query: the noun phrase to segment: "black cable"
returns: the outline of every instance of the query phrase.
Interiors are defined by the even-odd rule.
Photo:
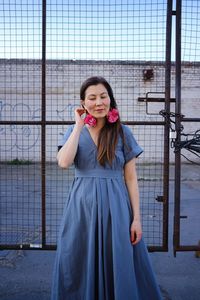
[[[185,149],[187,150],[199,158],[200,158],[200,155],[197,153],[200,153],[200,129],[197,129],[194,134],[192,134],[193,137],[190,139],[187,138],[192,135],[191,134],[181,133],[181,137],[182,136],[186,137],[186,140],[184,141],[177,142],[177,138],[173,138],[171,142],[171,147],[174,148],[174,153],[180,151],[181,149]],[[158,114],[162,115],[165,119],[170,121],[169,125],[170,129],[172,132],[176,132],[176,131],[172,126],[172,124],[175,124],[175,122],[172,118],[179,116],[180,117],[184,117],[184,115],[171,112],[167,113],[165,110],[161,110]],[[194,164],[200,165],[200,163],[195,162],[191,160],[181,153],[182,156],[189,161]],[[179,129],[180,131],[180,133],[184,129],[183,125],[181,125]]]

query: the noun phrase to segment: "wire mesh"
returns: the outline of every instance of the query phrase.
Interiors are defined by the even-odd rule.
[[[29,141],[26,134],[22,134],[20,133],[30,131],[33,138],[37,139],[40,134],[40,130],[34,126],[15,126],[16,143],[11,146],[11,142],[9,132],[11,125],[4,125],[1,129],[5,130],[6,138],[1,140],[0,171],[0,190],[1,208],[0,245],[24,245],[33,243],[37,244],[41,244],[41,233],[42,229],[41,222],[41,179],[40,181],[41,169],[40,165],[36,162],[40,157],[40,153],[38,150],[40,143],[38,140],[36,145],[32,147],[32,143],[29,144]]]
[[[199,214],[200,212],[199,195],[200,187],[199,183],[200,179],[199,172],[199,165],[191,164],[182,164],[181,169],[182,170],[181,175],[181,192],[180,201],[181,199],[180,208],[180,216],[182,216],[180,219],[180,245],[194,245],[199,246],[199,230],[195,230],[200,226]]]
[[[57,235],[63,212],[64,207],[67,202],[69,191],[73,180],[74,174],[74,167],[72,166],[67,170],[63,170],[59,168],[56,162],[57,146],[61,143],[63,136],[63,132],[67,129],[66,125],[64,130],[62,126],[47,126],[46,137],[47,135],[46,143],[47,149],[46,178],[46,191],[47,189],[46,198],[46,241],[48,245],[55,245],[57,240]]]
[[[163,137],[164,131],[163,126],[145,126],[139,125],[141,126],[133,126],[132,129],[134,135],[140,143],[144,150],[143,155],[138,160],[138,168],[137,166],[140,195],[141,214],[142,218],[143,233],[145,240],[149,245],[158,246],[162,246],[163,240],[163,203],[159,201],[159,197],[163,195],[163,162],[164,144]],[[152,156],[150,161],[148,155],[148,151],[150,151]],[[152,130],[157,134],[152,135]]]
[[[200,22],[199,18],[200,10],[200,4],[198,0],[189,1],[183,0],[182,1],[182,61],[199,62],[200,60]]]
[[[182,70],[184,70],[182,73],[182,86],[185,86],[182,89],[182,100],[181,113],[187,118],[191,118],[191,122],[183,122],[183,129],[182,133],[186,135],[181,138],[186,141],[188,135],[192,136],[199,129],[200,131],[199,122],[193,122],[192,119],[199,118],[200,111],[199,108],[199,92],[200,80],[199,76],[200,58],[200,44],[199,40],[200,36],[200,5],[199,1],[182,1],[182,42],[181,46],[182,52]],[[199,158],[192,154],[187,151],[183,150],[182,153],[185,157],[191,161],[198,163]],[[188,106],[188,102],[191,104]]]
[[[182,3],[182,40],[181,46],[182,56],[182,68],[185,72],[182,72],[182,86],[184,86],[184,89],[182,89],[182,114],[188,117],[197,118],[199,117],[199,109],[195,109],[193,108],[198,107],[199,99],[199,92],[200,80],[199,76],[200,58],[200,5],[199,1],[187,1],[183,0]],[[190,124],[190,131],[196,130],[194,124]],[[188,102],[190,103],[190,107],[188,107]],[[193,109],[190,109],[191,106]]]
[[[67,127],[61,123],[74,120],[74,108],[80,105],[79,90],[81,83],[88,77],[95,75],[102,75],[111,83],[123,122],[159,122],[163,120],[158,111],[164,107],[164,103],[148,104],[150,109],[155,114],[147,114],[145,101],[139,102],[140,97],[146,98],[147,93],[165,94],[165,41],[167,4],[167,0],[125,1],[120,0],[110,1],[78,0],[80,1],[48,0],[46,7],[46,59],[45,63],[46,79],[46,108],[45,113],[46,135],[43,141],[41,137],[41,130],[42,50],[42,1],[34,1],[23,0],[18,4],[9,0],[3,2],[0,7],[0,41],[2,45],[0,52],[0,98],[0,121],[26,121],[28,125],[11,124],[1,125],[0,135],[5,142],[1,144],[1,161],[3,178],[1,190],[4,196],[2,203],[2,213],[9,208],[9,204],[4,200],[8,194],[11,200],[26,208],[23,212],[19,211],[17,217],[12,213],[3,219],[3,233],[8,238],[1,240],[1,244],[10,244],[29,243],[15,238],[16,227],[19,232],[23,232],[20,221],[28,228],[34,227],[38,238],[32,238],[32,243],[41,243],[42,205],[42,188],[46,189],[45,200],[45,244],[55,246],[61,217],[73,175],[73,169],[62,171],[56,166],[56,154],[59,137],[63,134]],[[162,246],[163,223],[163,205],[156,200],[157,196],[162,195],[163,183],[163,171],[164,133],[162,125],[146,126],[142,124],[131,127],[139,143],[145,150],[144,154],[139,160],[138,168],[141,198],[143,229],[148,245],[157,246]],[[23,178],[29,191],[34,191],[34,201],[26,191],[17,194],[7,186],[6,176],[12,176],[13,186],[22,186],[14,178]],[[41,182],[41,143],[45,143],[46,147],[45,158],[45,187]],[[10,175],[9,162],[16,159],[21,161],[29,160],[32,164],[20,166],[16,165]],[[14,222],[12,233],[9,238],[9,222]],[[30,122],[39,122],[33,125],[28,124]],[[146,71],[152,75],[146,77]],[[6,145],[10,147],[10,151],[6,150]]]
[[[164,60],[164,52],[160,51],[161,47],[164,50],[165,39],[163,37],[165,33],[166,1],[128,1],[124,1],[118,0],[114,1],[87,1],[83,0],[79,1],[57,1],[51,0],[47,2],[47,48],[47,58],[59,59],[104,60]]]
[[[182,32],[181,38],[182,38],[181,48],[182,54],[182,72],[181,77],[182,81],[181,98],[181,112],[186,118],[190,118],[190,122],[182,122],[183,128],[181,137],[181,141],[185,141],[192,138],[197,130],[200,130],[200,123],[199,118],[200,114],[199,103],[200,80],[199,76],[200,58],[200,44],[199,40],[200,36],[200,1],[190,1],[182,0],[182,25],[181,23]],[[198,231],[194,230],[194,228],[199,228],[200,223],[198,215],[200,211],[199,198],[199,157],[193,153],[185,149],[181,149],[181,170],[180,177],[181,181],[180,192],[180,212],[179,216],[175,221],[176,224],[180,224],[180,229],[178,235],[176,232],[176,240],[180,239],[179,244],[180,248],[185,245],[185,249],[193,245],[192,249],[199,247],[199,236]]]

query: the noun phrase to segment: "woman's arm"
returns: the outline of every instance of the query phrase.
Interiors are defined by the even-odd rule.
[[[140,211],[139,196],[139,192],[137,176],[136,167],[136,158],[132,158],[129,162],[125,164],[124,173],[125,182],[128,190],[129,196],[130,201],[133,213],[133,221],[131,225],[131,240],[132,244],[134,244],[138,243],[141,239],[142,235],[142,231],[140,219]]]
[[[80,134],[84,125],[84,121],[85,120],[81,119],[81,114],[85,111],[81,108],[79,110],[79,108],[75,110],[75,118],[76,122],[73,130],[71,134],[66,142],[63,146],[59,151],[57,155],[58,165],[62,168],[67,168],[71,165],[73,164],[75,156],[77,151]]]

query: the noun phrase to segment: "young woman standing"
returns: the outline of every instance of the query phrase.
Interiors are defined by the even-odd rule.
[[[64,210],[59,236],[54,270],[51,300],[158,300],[162,299],[149,259],[148,253],[142,238],[142,231],[140,218],[139,195],[136,170],[136,159],[143,151],[137,143],[129,128],[121,123],[112,89],[108,82],[103,77],[90,77],[83,83],[80,91],[81,107],[75,110],[75,125],[69,127],[66,133],[60,150],[57,155],[58,163],[61,168],[67,168],[74,163],[75,167],[75,177]]]

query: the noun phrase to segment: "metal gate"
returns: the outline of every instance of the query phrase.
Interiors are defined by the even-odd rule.
[[[189,105],[193,106],[195,100],[191,92],[189,96],[182,93],[184,93],[182,81],[185,80],[184,76],[186,76],[195,83],[197,92],[197,100],[199,103],[199,77],[197,74],[199,69],[200,53],[199,54],[200,23],[199,19],[200,15],[200,3],[197,1],[177,1],[176,6],[176,101],[174,118],[175,126],[174,147],[175,151],[175,173],[174,196],[174,226],[173,241],[174,255],[178,251],[197,251],[198,257],[199,257],[198,251],[200,251],[199,228],[199,213],[198,213],[200,201],[199,196],[189,195],[189,198],[184,194],[184,190],[182,176],[182,168],[183,164],[182,157],[186,157],[188,161],[194,163],[198,166],[196,169],[199,174],[200,132],[200,111],[198,107],[190,116],[188,110],[184,109],[184,102],[189,100]],[[190,60],[183,72],[184,61],[183,62],[186,56]],[[200,185],[198,180],[196,187],[192,178],[189,183],[191,185],[191,180],[192,180],[193,187],[196,188]],[[192,156],[188,155],[188,149],[192,154]],[[198,160],[193,161],[196,156]],[[188,238],[185,233],[186,231],[189,236]],[[188,89],[190,89],[190,85],[188,83]],[[195,173],[190,175],[194,176]]]
[[[57,167],[56,158],[57,145],[68,125],[73,123],[73,112],[75,107],[79,105],[79,88],[83,80],[92,75],[102,75],[111,83],[120,112],[122,121],[131,128],[139,143],[145,150],[143,155],[138,160],[138,172],[143,230],[145,239],[150,251],[168,251],[168,219],[170,103],[176,101],[171,96],[171,54],[172,18],[175,13],[172,6],[172,1],[128,1],[118,0],[114,3],[110,0],[105,2],[101,1],[66,1],[39,0],[32,3],[26,0],[14,6],[10,0],[0,6],[1,17],[2,43],[0,62],[0,124],[1,204],[1,228],[0,249],[55,249],[60,220],[74,172],[73,167],[66,171],[61,170]],[[180,97],[177,90],[176,99]],[[180,90],[178,83],[175,88]]]

